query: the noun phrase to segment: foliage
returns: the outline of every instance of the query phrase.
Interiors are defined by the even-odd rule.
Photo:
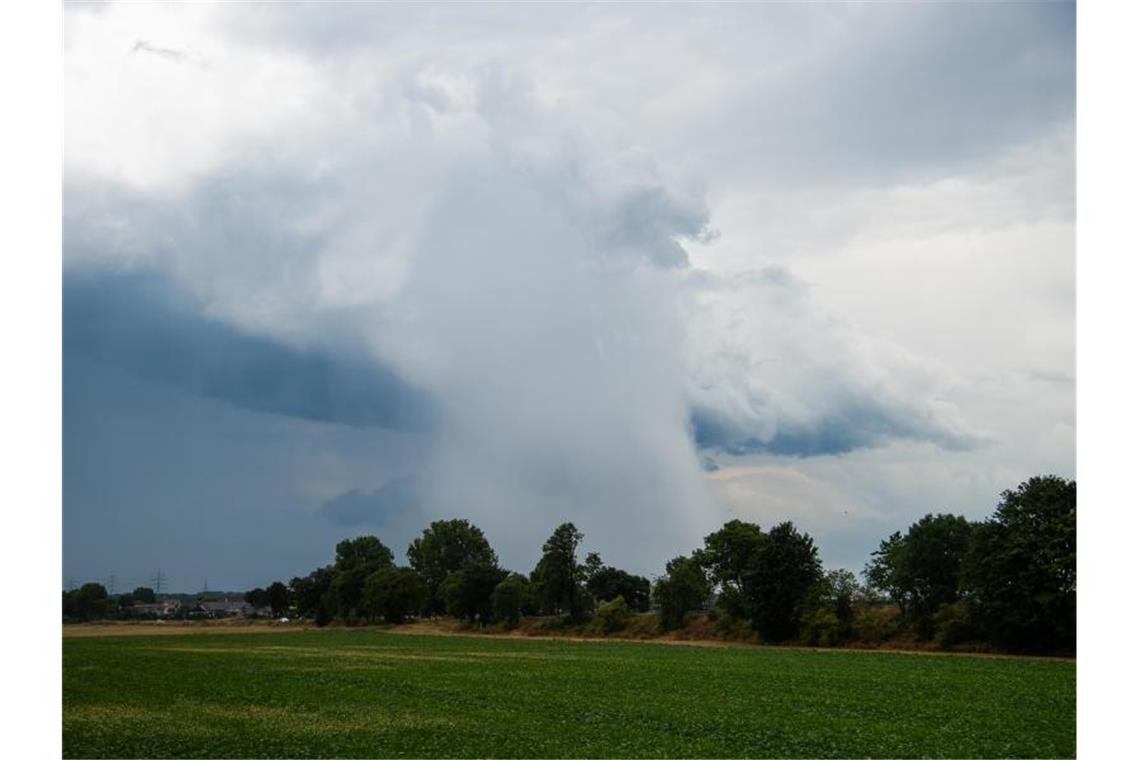
[[[450,574],[463,570],[472,565],[497,566],[498,559],[482,531],[467,520],[453,519],[432,522],[408,547],[407,554],[411,567],[416,571],[427,586],[429,595],[427,609],[429,615],[444,612],[445,604],[440,591],[441,585]]]
[[[654,601],[658,604],[662,628],[669,630],[681,627],[684,623],[687,614],[700,609],[710,594],[710,585],[700,561],[694,557],[678,556],[666,564],[666,574],[657,580],[653,588]]]
[[[733,520],[724,524],[722,528],[705,537],[703,548],[695,554],[708,573],[711,581],[718,592],[718,606],[728,615],[739,618],[747,618],[752,615],[743,592],[744,580],[751,563],[766,537],[758,525],[737,520]]]
[[[814,542],[806,533],[800,533],[789,521],[773,527],[753,556],[744,575],[742,592],[752,616],[753,625],[766,641],[783,641],[797,636],[803,605],[822,576],[822,568]]]
[[[394,567],[393,554],[376,536],[362,536],[357,538],[342,541],[336,545],[336,557],[333,567],[335,574],[332,585],[337,614],[343,619],[351,621],[364,614],[361,603],[365,579],[380,569]]]
[[[1053,476],[1031,478],[1011,491],[1004,492],[994,515],[974,532],[964,564],[963,584],[973,617],[990,641],[1000,647],[1034,651],[1074,650],[1076,639],[1076,483]]]
[[[146,604],[152,604],[156,602],[156,598],[154,590],[148,587],[136,587],[131,595],[135,603]]]
[[[332,591],[332,585],[336,572],[331,565],[316,569],[306,577],[294,577],[289,583],[294,603],[300,616],[315,616],[319,626],[329,622],[335,613],[335,601]]]
[[[905,536],[896,532],[882,542],[864,571],[869,583],[875,588],[884,592],[898,604],[906,619],[916,621],[920,635],[928,637],[932,631],[930,616],[944,605],[951,604],[959,600],[961,571],[973,527],[964,517],[946,514],[928,514],[910,526]]]
[[[291,594],[289,588],[284,584],[279,581],[275,581],[267,588],[267,605],[271,608],[272,613],[276,618],[286,613],[291,605]]]
[[[492,565],[476,564],[448,575],[441,586],[441,593],[443,597],[447,614],[472,622],[487,623],[493,618],[492,607],[492,597],[497,586],[507,575],[506,571]]]
[[[649,611],[651,587],[649,579],[609,566],[600,566],[587,575],[586,588],[593,597],[601,603],[622,596],[630,608],[640,612]]]
[[[613,633],[624,628],[631,616],[631,611],[624,598],[620,595],[608,601],[601,603],[596,610],[595,622],[602,633]]]
[[[255,588],[245,593],[244,598],[245,602],[256,608],[261,608],[268,607],[270,603],[270,599],[269,592],[264,588]]]
[[[416,572],[409,568],[381,568],[366,578],[363,590],[363,610],[369,619],[382,618],[388,622],[398,624],[403,622],[410,616],[422,609],[427,595],[427,588]]]
[[[85,621],[103,619],[107,617],[111,609],[111,605],[106,588],[100,583],[86,583],[76,590],[63,593],[63,619],[71,621]]]
[[[577,548],[584,535],[570,522],[561,524],[543,545],[542,555],[532,574],[532,581],[535,585],[544,611],[550,614],[567,614],[573,621],[582,618],[586,612],[587,600],[581,581],[581,574],[576,555]]]
[[[505,622],[511,627],[516,627],[519,623],[521,616],[528,605],[528,598],[530,594],[529,581],[519,573],[511,573],[496,585],[492,593],[491,599],[492,613],[494,619]]]

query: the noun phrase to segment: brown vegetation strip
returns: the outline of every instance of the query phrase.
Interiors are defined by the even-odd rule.
[[[581,636],[532,632],[482,632],[466,630],[453,623],[443,622],[418,622],[397,626],[354,627],[348,630],[374,630],[393,634],[520,640],[548,640],[574,642],[614,642],[716,648],[805,651],[822,653],[846,652],[999,659],[1021,659],[1059,661],[1075,661],[1076,657],[1022,655],[973,652],[950,652],[918,648],[814,647],[791,645],[771,645],[712,639],[694,639],[673,637],[631,638],[616,636]],[[63,625],[63,638],[121,636],[192,635],[257,633],[319,632],[323,630],[347,630],[340,626],[330,626],[322,629],[306,623],[280,624],[255,621],[243,621],[239,623],[137,623],[75,624]]]

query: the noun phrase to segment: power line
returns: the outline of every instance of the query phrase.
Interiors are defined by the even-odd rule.
[[[161,593],[163,584],[166,579],[160,568],[156,573],[154,577],[154,590],[156,595]]]

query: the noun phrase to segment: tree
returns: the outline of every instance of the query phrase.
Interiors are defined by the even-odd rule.
[[[529,583],[525,577],[517,573],[512,573],[497,584],[493,591],[491,599],[493,618],[505,622],[512,628],[518,625],[529,591]]]
[[[77,590],[63,593],[63,616],[64,620],[81,621],[86,621],[106,618],[110,608],[107,590],[102,584],[94,583],[86,583]]]
[[[582,566],[583,576],[587,584],[605,567],[598,552],[589,552]]]
[[[429,594],[428,612],[435,615],[444,610],[444,602],[440,594],[440,586],[448,575],[474,565],[498,566],[498,559],[482,531],[466,520],[455,519],[436,521],[408,546],[407,554],[411,567],[416,571],[427,586]]]
[[[921,619],[933,614],[943,605],[958,601],[960,572],[969,543],[971,524],[962,516],[940,514],[927,515],[910,527],[905,540],[904,575],[911,601],[913,616]]]
[[[822,575],[822,568],[814,542],[806,533],[801,533],[789,522],[784,522],[769,531],[766,539],[755,553],[743,577],[743,596],[751,612],[753,625],[766,641],[781,641],[795,637],[799,631],[800,614],[804,603]]]
[[[492,619],[492,597],[495,589],[508,573],[494,566],[483,564],[474,564],[449,575],[441,586],[447,614],[473,622],[486,623]]]
[[[900,613],[905,616],[908,612],[909,594],[909,581],[904,576],[904,567],[903,554],[905,550],[905,543],[901,532],[897,531],[880,542],[879,548],[873,553],[863,572],[869,586],[873,589],[880,591],[899,607]]]
[[[744,579],[756,553],[763,544],[766,536],[758,525],[737,520],[728,521],[720,530],[706,536],[703,548],[696,555],[704,568],[708,571],[711,580],[718,593],[718,604],[726,614],[739,618],[749,618],[750,612],[743,591]]]
[[[380,617],[391,623],[400,624],[423,607],[427,594],[427,588],[416,572],[409,568],[381,568],[367,577],[365,581],[362,596],[362,607],[370,620]]]
[[[1076,483],[1056,476],[1038,476],[1021,483],[1016,489],[1005,491],[993,516],[974,530],[962,569],[962,585],[971,615],[986,636],[996,645],[1026,651],[1074,651],[1076,639]]]
[[[279,581],[275,581],[267,588],[267,595],[266,604],[270,607],[274,617],[279,617],[286,613],[291,603],[291,594],[289,589],[286,585]]]
[[[580,571],[576,557],[576,550],[584,535],[571,523],[564,523],[558,527],[544,544],[542,555],[532,575],[532,579],[538,587],[542,602],[547,611],[553,614],[567,613],[571,619],[579,619],[586,610],[585,597],[580,581]]]
[[[710,585],[700,561],[694,557],[678,556],[667,563],[665,576],[658,578],[653,588],[653,596],[660,609],[661,625],[666,631],[683,626],[687,613],[700,609],[710,594]]]
[[[147,604],[152,604],[156,602],[156,598],[154,590],[148,587],[138,587],[130,594],[136,603]]]
[[[801,614],[800,627],[801,642],[811,645],[834,646],[852,637],[855,612],[855,600],[863,592],[853,572],[845,569],[826,571],[810,593]]]
[[[334,616],[336,608],[332,585],[336,572],[331,565],[316,569],[306,577],[294,577],[289,584],[298,614],[302,616],[314,616],[318,621],[318,626],[326,623]]]
[[[904,619],[916,622],[920,636],[931,636],[931,617],[943,606],[955,603],[960,597],[960,579],[962,566],[974,527],[962,516],[946,514],[928,514],[909,527],[905,536],[896,532],[883,541],[863,572],[871,586],[886,593],[899,607]]]
[[[263,608],[270,605],[270,597],[268,591],[263,588],[255,588],[245,593],[244,598],[245,602],[256,608]]]
[[[649,579],[609,566],[602,566],[587,577],[586,588],[597,601],[604,602],[623,596],[629,608],[643,612],[649,609],[651,586]]]
[[[364,581],[370,575],[380,569],[394,567],[392,551],[375,536],[362,536],[357,538],[342,541],[336,545],[336,557],[333,568],[335,572],[332,588],[336,599],[336,610],[343,619],[352,620],[360,614]]]

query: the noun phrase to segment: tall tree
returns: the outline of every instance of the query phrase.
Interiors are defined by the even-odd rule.
[[[999,646],[1029,651],[1074,650],[1076,639],[1076,483],[1056,476],[1038,476],[1020,484],[1016,489],[1005,491],[993,516],[974,530],[963,567],[962,583],[972,616],[991,641]]]
[[[365,581],[362,596],[362,608],[369,619],[383,618],[389,623],[400,624],[423,607],[427,593],[426,586],[415,571],[409,568],[381,568],[367,577]]]
[[[529,581],[519,573],[512,573],[500,582],[493,591],[491,600],[493,617],[498,620],[506,622],[511,628],[518,625],[522,613],[526,605],[526,601],[529,590]]]
[[[572,523],[567,522],[559,526],[544,544],[542,555],[532,575],[547,611],[554,614],[565,613],[573,619],[579,619],[585,611],[585,595],[581,586],[581,574],[576,555],[577,548],[584,536]]]
[[[653,597],[659,607],[662,628],[669,630],[681,627],[688,613],[701,609],[711,592],[710,586],[704,568],[696,557],[679,556],[667,562],[665,575],[657,579],[653,588]]]
[[[586,583],[586,588],[598,603],[612,600],[619,596],[624,598],[629,608],[642,612],[649,610],[651,585],[648,579],[614,567],[604,565],[589,574]]]
[[[467,520],[455,519],[434,522],[408,546],[407,554],[411,567],[417,572],[428,588],[428,612],[436,615],[444,610],[444,601],[440,593],[441,584],[448,575],[474,565],[498,566],[498,559],[482,531]]]
[[[873,553],[863,572],[869,587],[883,593],[898,606],[901,614],[906,616],[910,599],[909,581],[905,574],[905,564],[903,558],[905,543],[902,532],[896,531],[880,542],[878,549]]]
[[[884,592],[898,604],[905,618],[917,622],[920,635],[931,635],[930,619],[942,606],[954,603],[960,598],[960,575],[973,527],[963,516],[947,514],[928,514],[910,526],[905,536],[896,532],[882,542],[864,571],[867,581],[875,588]]]
[[[291,594],[289,589],[286,585],[279,581],[275,581],[266,589],[267,595],[267,603],[276,618],[286,613],[291,604]]]
[[[138,587],[131,593],[135,603],[152,604],[156,602],[154,590],[148,587]]]
[[[808,534],[799,532],[789,521],[770,529],[763,544],[755,554],[744,577],[743,594],[751,612],[753,625],[765,640],[782,641],[798,635],[802,606],[822,576],[822,567],[814,542]]]
[[[492,597],[496,588],[508,573],[494,566],[485,564],[472,564],[463,569],[448,575],[441,587],[447,614],[473,622],[487,623],[492,617]]]
[[[711,580],[718,593],[718,604],[725,613],[738,618],[749,618],[751,613],[743,593],[744,579],[755,556],[767,537],[758,525],[737,520],[733,520],[724,524],[722,528],[705,537],[704,547],[695,554],[709,574]]]
[[[356,618],[362,612],[361,600],[365,578],[380,569],[394,567],[393,554],[376,536],[361,536],[357,538],[342,541],[336,545],[336,558],[333,567],[335,574],[332,586],[336,599],[337,611],[342,618],[349,620]]]
[[[955,602],[959,597],[959,583],[961,567],[969,542],[971,525],[963,516],[941,514],[926,516],[911,526],[906,537],[905,561],[912,599],[913,613],[919,617],[931,615],[943,605]]]

